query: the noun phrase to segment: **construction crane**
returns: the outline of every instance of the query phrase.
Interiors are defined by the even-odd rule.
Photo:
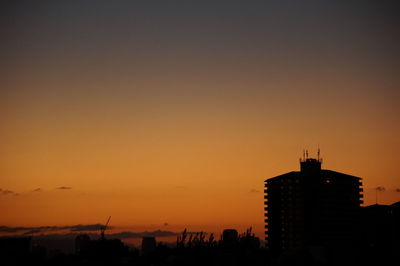
[[[104,240],[105,239],[104,234],[105,234],[105,230],[106,230],[108,225],[111,218],[111,216],[109,216],[109,217],[104,227],[103,225],[100,229],[101,231],[100,235],[101,233],[101,240]]]

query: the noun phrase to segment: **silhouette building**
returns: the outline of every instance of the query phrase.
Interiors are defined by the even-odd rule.
[[[142,243],[141,247],[142,255],[148,255],[155,251],[157,246],[155,237],[143,237],[142,239]]]
[[[312,249],[324,249],[345,244],[350,244],[358,238],[358,217],[362,200],[361,178],[329,170],[321,169],[322,160],[318,153],[317,159],[308,158],[308,152],[303,153],[303,158],[300,159],[300,171],[294,171],[265,180],[265,223],[266,245],[273,251],[302,251]]]
[[[377,252],[379,254],[390,254],[393,256],[397,254],[400,249],[400,201],[389,205],[384,205],[378,204],[362,207],[362,218],[363,224],[362,233],[363,245],[365,245],[369,251]]]

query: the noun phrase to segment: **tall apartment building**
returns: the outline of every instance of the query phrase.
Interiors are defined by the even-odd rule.
[[[321,247],[325,248],[345,243],[349,244],[357,238],[358,216],[362,199],[361,178],[330,170],[321,169],[322,159],[320,159],[318,150],[318,159],[308,158],[305,152],[300,161],[300,171],[294,171],[265,180],[265,216],[266,242],[268,247],[274,251],[288,250],[293,251],[300,251],[312,247]]]

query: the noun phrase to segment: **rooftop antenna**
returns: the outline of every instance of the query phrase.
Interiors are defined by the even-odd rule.
[[[306,150],[306,159],[308,159],[308,150]]]
[[[318,143],[318,149],[317,156],[319,162],[320,160],[320,148]]]

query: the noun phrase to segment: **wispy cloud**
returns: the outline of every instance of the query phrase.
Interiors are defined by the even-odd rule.
[[[64,230],[68,230],[72,232],[76,232],[87,231],[87,232],[100,230],[99,229],[103,226],[100,224],[91,224],[85,225],[77,224],[79,225],[63,226],[51,226],[29,227],[16,227],[0,226],[0,233],[16,233],[31,234],[44,232],[48,232]],[[113,227],[108,227],[111,228]]]
[[[256,189],[254,189],[254,188],[250,190],[249,193],[260,193],[260,191]]]
[[[90,224],[88,225],[75,225],[67,227],[69,229],[72,231],[93,231],[100,230],[98,229],[104,225],[98,224]],[[112,227],[112,226],[108,226],[109,229],[114,227]]]
[[[109,234],[106,235],[107,238],[112,239],[116,238],[121,239],[135,238],[139,238],[151,236],[156,237],[168,237],[175,236],[179,233],[170,231],[157,230],[155,231],[133,232],[129,231],[117,233]],[[36,236],[36,238],[41,239],[75,239],[78,234],[79,236],[79,233],[70,233],[60,234],[56,233],[54,234],[43,234]],[[97,239],[99,238],[99,234],[95,233],[88,233],[87,235],[92,239]],[[20,235],[23,236],[25,235]]]
[[[0,233],[16,233],[15,236],[22,236],[40,234],[35,237],[43,238],[52,239],[73,239],[78,235],[84,232],[88,234],[92,239],[96,239],[100,235],[95,231],[100,231],[101,224],[93,224],[91,225],[85,225],[61,226],[53,226],[31,227],[14,227],[0,226]],[[107,234],[107,238],[117,238],[121,239],[132,238],[139,238],[151,236],[158,237],[164,237],[175,236],[179,233],[175,232],[162,230],[154,230],[156,231],[133,232],[129,231]],[[68,229],[71,231],[64,233],[58,233],[56,232],[64,229]]]
[[[40,192],[43,190],[41,188],[37,188],[33,190],[31,191],[33,192]]]
[[[395,189],[395,192],[400,192],[400,188],[396,188],[398,189]]]
[[[387,189],[383,188],[385,187],[379,186],[374,189],[377,191],[384,191]]]
[[[68,190],[72,189],[72,187],[64,186],[59,186],[61,187],[57,187],[56,189],[61,190]]]
[[[43,232],[42,231],[37,229],[33,229],[28,231],[27,231],[22,234],[25,235],[32,235],[35,234]]]
[[[18,196],[19,194],[11,190],[5,189],[1,189],[0,187],[0,195],[7,196]]]
[[[150,236],[159,237],[176,236],[178,234],[175,232],[160,230],[155,230],[157,231],[153,231],[135,232],[124,232],[112,234],[110,234],[110,237],[119,238],[123,239],[126,238],[139,238],[146,237]]]

